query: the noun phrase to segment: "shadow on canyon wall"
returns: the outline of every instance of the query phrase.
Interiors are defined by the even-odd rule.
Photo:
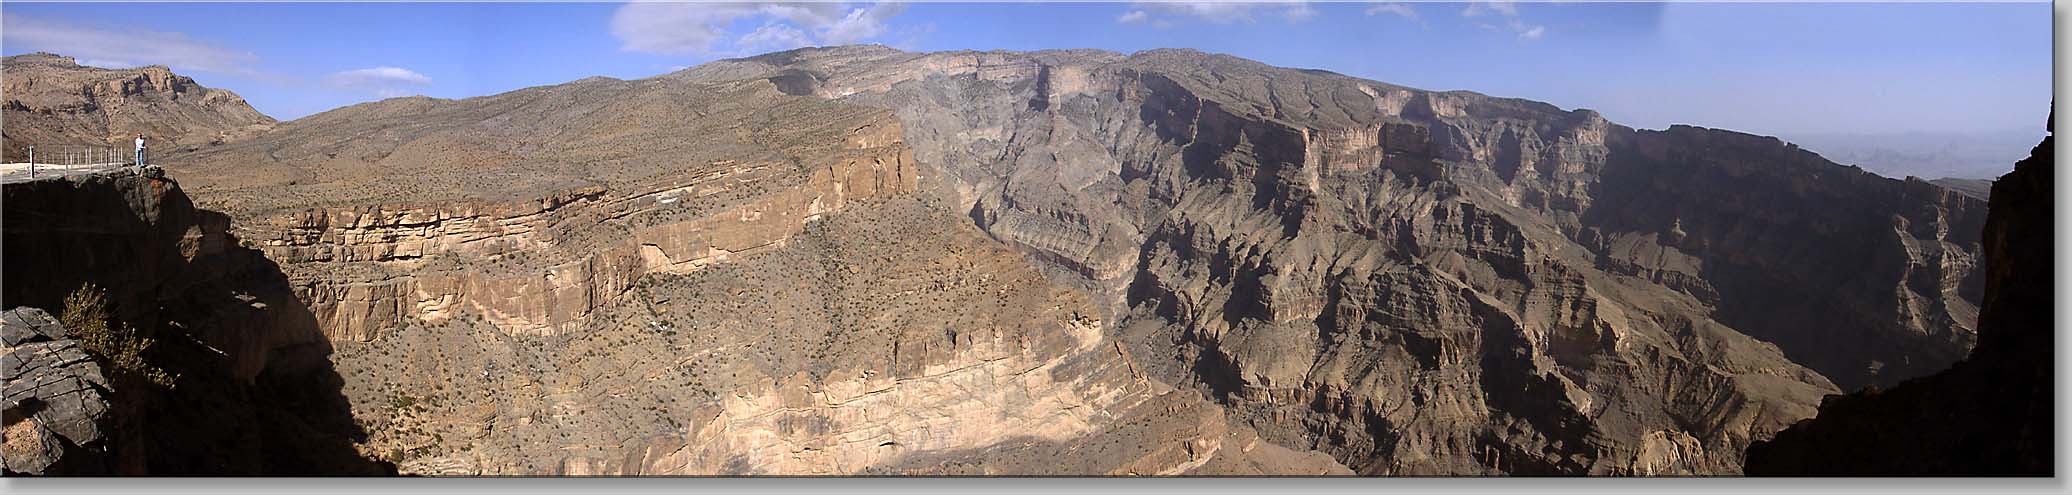
[[[1746,455],[1746,473],[1759,476],[1945,475],[2048,476],[2054,475],[2054,358],[2053,255],[2054,164],[2053,139],[2048,136],[2013,171],[1994,182],[1990,197],[1990,213],[1982,237],[1985,286],[1978,324],[1978,345],[1967,358],[1945,371],[1904,382],[1893,388],[1826,397],[1817,416],[1778,433],[1773,440],[1752,445]]]
[[[37,307],[58,315],[65,296],[86,283],[106,289],[115,320],[157,341],[146,353],[147,361],[177,376],[172,388],[118,380],[112,388],[111,431],[104,466],[74,466],[70,473],[176,475],[394,474],[395,466],[363,457],[352,446],[367,434],[355,423],[342,389],[343,379],[330,366],[331,345],[318,329],[314,315],[293,296],[292,284],[276,264],[228,233],[229,219],[220,213],[196,209],[173,181],[126,171],[99,175],[4,185],[4,281],[0,286],[0,307]]]

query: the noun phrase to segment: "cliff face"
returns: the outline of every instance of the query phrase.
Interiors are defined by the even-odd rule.
[[[330,342],[356,418],[374,431],[360,449],[420,474],[848,474],[874,469],[916,469],[908,459],[945,452],[986,451],[1017,442],[1073,442],[1096,434],[1162,438],[1154,449],[1102,457],[1079,467],[1116,474],[1241,471],[1265,465],[1312,473],[1347,472],[1327,457],[1268,447],[1245,427],[1227,424],[1214,405],[1145,375],[1127,350],[1102,334],[1099,313],[1076,291],[1054,287],[1017,254],[994,245],[958,216],[914,193],[927,173],[906,144],[900,122],[883,110],[787,96],[765,80],[712,84],[593,79],[469,100],[401,99],[348,108],[289,123],[259,139],[183,156],[168,167],[234,216],[237,235],[278,263]],[[1004,452],[972,463],[994,473],[1033,473],[1049,466],[1029,452]]]
[[[1432,92],[1182,50],[1155,50],[1127,56],[1097,51],[906,53],[873,46],[795,51],[709,64],[664,77],[695,82],[765,79],[792,93],[883,107],[897,112],[918,160],[943,167],[940,193],[994,237],[1068,273],[1060,282],[1087,285],[1121,337],[1166,381],[1198,384],[1276,443],[1315,445],[1364,474],[1476,473],[1721,474],[1739,471],[1741,449],[1812,413],[1819,397],[1845,387],[1890,383],[1944,367],[1970,347],[1978,294],[1973,270],[1983,203],[1924,183],[1894,181],[1830,163],[1774,139],[1687,127],[1652,132],[1623,128],[1587,111],[1461,92]]]
[[[1989,218],[1983,233],[1984,300],[1978,319],[1978,345],[1967,358],[1945,371],[1905,382],[1893,388],[1829,397],[1822,402],[1818,416],[1780,432],[1774,440],[1749,448],[1746,471],[1753,475],[1811,476],[1940,475],[2002,475],[2051,476],[2054,472],[2054,355],[2053,288],[2054,136],[2048,136],[1992,186]]]
[[[126,152],[131,140],[139,133],[147,135],[156,154],[187,147],[220,144],[248,137],[269,128],[276,121],[258,112],[233,92],[205,87],[160,65],[129,69],[108,69],[80,66],[72,58],[44,53],[8,56],[0,64],[7,75],[4,88],[4,157],[7,162],[26,161],[25,145],[38,145],[45,153],[65,146],[112,146]]]
[[[60,312],[63,297],[87,283],[107,289],[114,323],[132,326],[157,342],[144,357],[177,377],[170,387],[117,380],[94,387],[108,404],[89,420],[104,426],[90,443],[75,432],[49,427],[78,449],[57,457],[58,470],[9,464],[10,470],[51,474],[376,474],[394,470],[357,456],[351,444],[363,434],[344,412],[337,374],[330,372],[329,346],[276,267],[255,251],[238,247],[223,215],[194,208],[175,183],[125,170],[95,175],[7,184],[0,189],[6,203],[4,307]],[[75,339],[64,331],[9,312],[9,461],[14,459],[17,428],[41,421],[16,422],[54,410],[40,385],[20,395],[15,387],[80,376],[93,383],[93,371],[77,371]]]

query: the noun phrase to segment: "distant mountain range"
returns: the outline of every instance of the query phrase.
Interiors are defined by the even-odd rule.
[[[1992,179],[2013,170],[2015,162],[2026,157],[2025,150],[2043,137],[2043,132],[2030,128],[1966,133],[1924,132],[1848,134],[1835,133],[1817,134],[1796,134],[1780,136],[1837,163],[1856,165],[1878,174],[1894,178],[1913,176],[1925,178]]]

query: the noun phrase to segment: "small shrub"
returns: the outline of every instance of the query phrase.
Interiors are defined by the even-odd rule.
[[[153,339],[139,336],[135,329],[126,324],[110,325],[109,306],[103,290],[88,282],[66,297],[60,319],[65,328],[79,341],[86,352],[113,370],[116,375],[142,379],[150,383],[169,388],[174,386],[176,377],[147,362],[142,354],[153,345]]]

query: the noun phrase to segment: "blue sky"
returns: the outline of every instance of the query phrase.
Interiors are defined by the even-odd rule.
[[[834,4],[28,3],[0,4],[0,52],[54,51],[102,66],[165,64],[210,86],[236,90],[261,111],[285,120],[355,103],[414,93],[455,99],[595,76],[639,79],[706,61],[807,45],[876,42],[908,50],[1098,48],[1127,52],[1158,47],[1187,47],[1256,59],[1274,65],[1322,69],[1425,89],[1463,89],[1599,110],[1615,121],[1649,129],[1680,122],[1763,133],[1982,132],[2041,127],[2052,97],[2051,6],[2047,3],[1960,4],[1358,3],[1099,3],[1051,4],[984,3]]]

